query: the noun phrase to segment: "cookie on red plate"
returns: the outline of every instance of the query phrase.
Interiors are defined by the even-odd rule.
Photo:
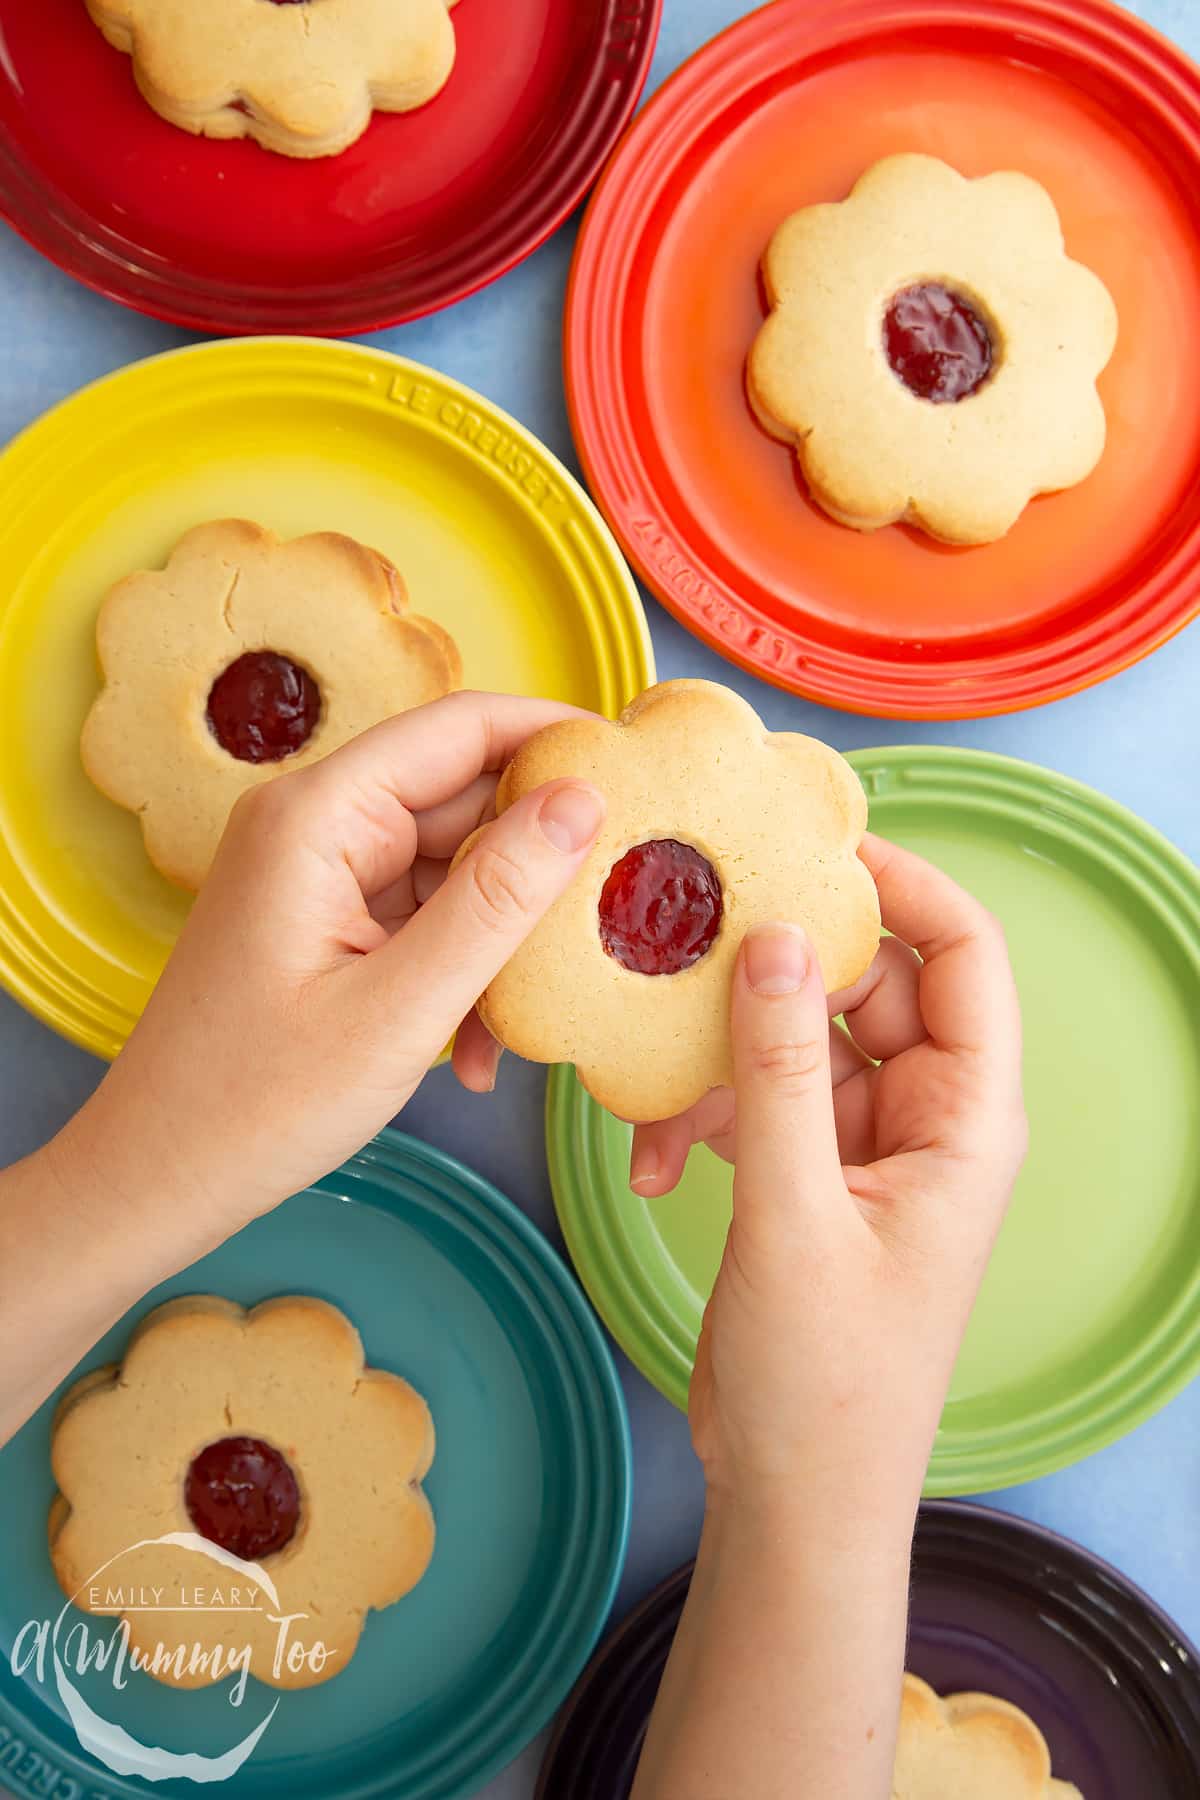
[[[89,13],[110,44],[130,55],[138,87],[152,108],[176,127],[214,138],[251,138],[267,149],[303,159],[339,154],[362,135],[374,110],[401,112],[423,105],[441,91],[455,60],[455,37],[448,10],[455,0],[204,0],[181,6],[158,0],[86,0]]]
[[[805,207],[778,226],[761,265],[771,312],[751,348],[746,379],[751,403],[767,430],[794,446],[812,497],[839,522],[867,532],[902,519],[951,544],[986,543],[1007,533],[1034,495],[1075,486],[1093,470],[1105,449],[1107,419],[1095,384],[1115,348],[1118,315],[1099,277],[1067,256],[1058,215],[1048,192],[1029,176],[1007,170],[969,181],[936,157],[905,153],[884,159],[864,173],[845,202]]]

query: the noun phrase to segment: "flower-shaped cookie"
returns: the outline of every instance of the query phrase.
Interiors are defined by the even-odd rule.
[[[1111,297],[1094,273],[1066,256],[1058,215],[1046,190],[1024,174],[1003,171],[970,181],[936,158],[908,153],[887,158],[865,173],[845,202],[805,207],[779,226],[766,252],[762,271],[771,312],[749,353],[748,397],[768,431],[794,445],[813,498],[838,521],[865,531],[905,519],[947,543],[982,544],[1006,533],[1034,495],[1075,485],[1092,472],[1104,449],[1107,423],[1095,383],[1116,345],[1117,317]]]
[[[977,1693],[955,1694],[942,1701],[928,1685],[910,1674],[905,1674],[900,1731],[892,1800],[963,1800],[968,1793],[975,1800],[1084,1800],[1075,1786],[1052,1778],[1050,1753],[1041,1732],[1026,1715],[1007,1702]]]
[[[322,533],[285,542],[249,521],[227,520],[201,525],[180,539],[163,570],[138,572],[117,583],[103,602],[97,625],[98,656],[105,683],[84,724],[80,748],[86,773],[107,796],[140,816],[147,853],[164,875],[186,888],[201,885],[235,800],[249,787],[319,758],[389,716],[440,697],[458,685],[462,669],[456,646],[438,624],[406,614],[407,600],[397,570],[379,554],[345,537]]]
[[[205,1686],[228,1671],[207,1652],[248,1647],[251,1674],[276,1687],[312,1686],[341,1672],[354,1654],[367,1612],[396,1603],[420,1581],[433,1554],[433,1514],[419,1485],[434,1460],[434,1427],[424,1400],[400,1377],[365,1367],[359,1335],[337,1308],[305,1296],[271,1300],[249,1311],[213,1296],[173,1300],[147,1316],[133,1337],[120,1367],[93,1371],[66,1394],[54,1422],[50,1455],[58,1489],[49,1518],[50,1557],[63,1592],[85,1611],[121,1615],[129,1624],[131,1649],[167,1652],[153,1673],[173,1686]],[[280,1656],[280,1619],[290,1617],[284,1653]],[[269,1576],[273,1593],[254,1580],[255,1568]]]
[[[824,745],[803,735],[770,733],[745,701],[717,684],[681,679],[644,692],[615,723],[589,718],[560,722],[540,732],[521,749],[499,783],[499,811],[551,778],[572,777],[593,782],[608,799],[606,821],[579,877],[490,986],[479,1005],[484,1020],[503,1045],[535,1061],[574,1062],[589,1092],[615,1112],[641,1121],[673,1115],[732,1077],[728,1014],[732,971],[742,936],[754,924],[783,920],[808,928],[830,989],[851,983],[870,965],[879,941],[879,909],[873,881],[856,853],[868,820],[865,796],[848,763]]]
[[[187,131],[216,138],[251,137],[267,149],[296,157],[311,158],[341,153],[365,131],[373,110],[403,112],[425,104],[443,88],[455,61],[455,39],[448,9],[456,0],[85,0],[91,16],[109,42],[132,57],[135,78],[144,97],[161,116]]]

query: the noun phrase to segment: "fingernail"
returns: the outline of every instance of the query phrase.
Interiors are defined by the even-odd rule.
[[[486,1082],[486,1092],[490,1094],[495,1090],[501,1058],[501,1047],[497,1044],[489,1054],[484,1066],[484,1071]]]
[[[808,937],[800,927],[786,925],[760,926],[748,933],[744,941],[744,969],[748,985],[761,996],[777,996],[797,992],[805,983],[810,969],[811,953]]]
[[[555,790],[542,804],[538,817],[542,832],[555,849],[565,853],[573,853],[585,847],[596,835],[604,816],[604,802],[596,789],[581,785],[569,785]]]
[[[662,1166],[660,1154],[653,1146],[639,1147],[634,1150],[631,1160],[630,1187],[635,1189],[652,1184],[657,1180]]]

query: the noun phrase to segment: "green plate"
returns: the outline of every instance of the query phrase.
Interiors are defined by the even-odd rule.
[[[1023,1002],[1031,1152],[964,1344],[933,1455],[925,1492],[941,1497],[1017,1484],[1062,1468],[1124,1434],[1171,1398],[1200,1368],[1200,875],[1184,856],[1135,815],[1081,784],[1030,764],[985,753],[933,747],[857,751],[851,758],[871,798],[872,828],[938,862],[986,903],[1007,928]],[[703,1306],[714,1280],[730,1215],[731,1172],[706,1151],[695,1152],[679,1190],[665,1200],[645,1203],[627,1189],[629,1130],[591,1101],[567,1067],[550,1078],[547,1147],[559,1216],[571,1254],[598,1311],[633,1362],[674,1404],[684,1406]]]

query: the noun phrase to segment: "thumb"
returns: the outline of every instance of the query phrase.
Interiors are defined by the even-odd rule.
[[[524,797],[466,843],[445,882],[388,944],[365,959],[364,976],[388,1013],[391,1033],[402,1030],[405,1059],[414,1082],[430,1067],[480,995],[578,873],[603,821],[606,801],[597,789],[579,782],[554,782]]]
[[[829,1207],[831,1196],[845,1194],[835,1128],[825,988],[811,942],[801,928],[783,924],[757,927],[747,934],[740,952],[733,984],[732,1025],[737,1116],[735,1206],[743,1215],[752,1210],[769,1222],[778,1207],[811,1215]]]

